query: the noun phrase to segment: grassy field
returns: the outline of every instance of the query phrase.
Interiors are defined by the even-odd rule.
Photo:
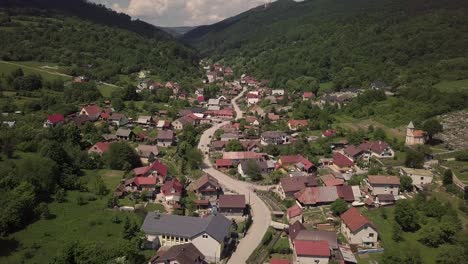
[[[468,183],[468,162],[466,161],[458,161],[452,160],[454,161],[449,161],[443,162],[443,166],[449,167],[460,180]]]
[[[14,70],[21,67],[25,74],[40,74],[44,80],[51,80],[59,78],[65,80],[69,80],[72,78],[69,76],[64,76],[62,72],[63,68],[52,63],[27,62],[20,62],[0,61],[0,74],[10,74]]]
[[[88,177],[102,177],[103,180],[109,190],[113,191],[119,184],[124,175],[124,171],[112,170],[105,169],[101,169],[99,170],[85,170],[85,175]]]
[[[99,84],[97,88],[99,88],[98,89],[102,95],[102,96],[106,98],[110,98],[113,92],[116,91],[121,90],[121,88],[109,85],[103,84]]]
[[[30,225],[24,229],[8,237],[8,244],[0,246],[0,263],[49,263],[53,257],[57,255],[66,244],[72,241],[78,240],[101,243],[103,248],[110,248],[116,246],[123,241],[121,234],[123,227],[123,220],[128,217],[140,224],[144,216],[133,213],[126,213],[114,211],[106,209],[107,198],[99,198],[84,205],[77,205],[76,200],[78,196],[86,196],[90,194],[74,192],[67,192],[67,201],[63,203],[51,203],[49,206],[50,212],[56,217],[49,220],[40,220]],[[116,215],[122,222],[117,224],[111,221]]]
[[[464,90],[468,90],[468,79],[463,79],[465,80],[449,81],[443,81],[434,85],[434,87],[442,91],[450,92],[454,92]]]
[[[408,250],[417,250],[420,254],[424,263],[435,263],[435,259],[440,250],[437,248],[431,248],[424,245],[417,241],[420,235],[417,232],[413,233],[403,233],[404,240],[400,242],[396,242],[392,240],[392,228],[394,221],[394,207],[390,207],[385,209],[387,214],[387,219],[382,218],[381,209],[372,211],[364,209],[364,214],[368,216],[370,219],[376,226],[379,233],[379,237],[382,244],[386,251],[399,252],[408,252]],[[378,259],[380,255],[370,255],[369,259]],[[367,263],[368,259],[364,257],[362,263]]]
[[[318,93],[321,94],[330,90],[333,88],[333,83],[331,82],[326,82],[324,83],[320,83],[320,87]]]
[[[358,119],[347,116],[344,116],[335,116],[336,121],[335,125],[348,129],[356,130],[361,129],[366,130],[371,124],[375,128],[381,128],[386,132],[387,137],[396,138],[400,141],[404,141],[405,139],[406,127],[404,126],[393,128],[388,127],[381,123],[374,120],[368,119]]]

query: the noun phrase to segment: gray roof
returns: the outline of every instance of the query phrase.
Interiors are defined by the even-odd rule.
[[[184,216],[163,214],[156,212],[149,212],[146,217],[140,229],[147,234],[156,235],[171,235],[180,237],[191,238],[195,237],[205,232],[219,242],[221,242],[229,235],[230,231],[231,221],[222,215],[212,216],[212,215],[204,218]]]
[[[116,136],[129,137],[132,132],[132,130],[131,129],[123,128],[119,128],[116,133]]]

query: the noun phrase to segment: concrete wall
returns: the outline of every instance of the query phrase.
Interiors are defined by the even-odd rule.
[[[205,233],[196,237],[192,240],[192,244],[205,256],[207,262],[219,262],[221,255],[223,245],[221,244],[216,240],[207,234]]]
[[[362,241],[365,240],[371,242],[373,242],[375,247],[377,240],[378,242],[378,232],[373,228],[369,226],[363,228],[359,230],[355,233],[352,233],[348,227],[343,223],[341,226],[341,230],[342,234],[346,237],[349,243],[361,246],[365,246]],[[373,234],[373,237],[370,237],[370,234]]]

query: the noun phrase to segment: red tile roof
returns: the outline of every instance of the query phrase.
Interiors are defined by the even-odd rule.
[[[352,188],[353,187],[348,185],[345,185],[341,186],[336,186],[338,195],[341,199],[343,199],[347,202],[353,202],[355,201],[354,194]]]
[[[333,163],[339,167],[349,167],[353,166],[353,161],[349,159],[349,158],[338,152],[335,152],[333,155]]]
[[[144,185],[155,185],[156,183],[156,178],[154,177],[136,177],[134,178],[134,182],[137,186]]]
[[[337,187],[329,187],[321,186],[319,187],[308,187],[303,189],[295,194],[296,199],[303,204],[308,205],[314,205],[318,203],[331,203],[339,198]]]
[[[97,142],[94,146],[100,150],[104,153],[108,151],[111,143],[109,142]]]
[[[295,240],[294,243],[294,247],[297,255],[300,256],[306,256],[325,257],[329,257],[332,255],[331,254],[328,242],[324,241],[311,241],[299,240]]]
[[[308,170],[315,165],[307,159],[302,156],[303,155],[298,154],[296,155],[279,156],[279,160],[283,166],[286,166],[292,164],[301,163],[303,164],[305,169]]]
[[[416,137],[424,137],[426,133],[425,131],[421,130],[414,130],[413,132],[413,136]]]
[[[157,160],[154,161],[154,162],[147,166],[133,169],[133,173],[138,176],[148,176],[145,174],[148,174],[153,170],[157,171],[157,173],[164,177],[166,177],[168,171],[166,166]]]
[[[197,98],[198,102],[204,102],[205,100],[204,96],[203,95],[199,95]]]
[[[90,104],[92,105],[85,106],[84,109],[88,115],[93,116],[95,116],[101,113],[101,111],[100,107],[94,104]]]
[[[314,93],[310,92],[304,92],[303,95],[304,98],[314,98],[315,97]]]
[[[327,130],[322,133],[324,135],[322,136],[329,137],[334,136],[336,134],[336,130]]]
[[[354,207],[352,207],[349,209],[340,216],[343,222],[353,233],[357,231],[366,225],[372,225],[370,221],[364,216],[363,216],[359,210]]]
[[[316,177],[310,176],[305,177],[303,176],[299,176],[295,177],[285,177],[280,179],[280,183],[281,187],[284,191],[285,192],[296,192],[301,190],[307,187],[313,186],[317,186],[317,182],[315,178]]]
[[[291,264],[292,262],[286,259],[279,259],[273,258],[271,259],[270,260],[270,264]]]
[[[183,186],[178,179],[175,178],[171,180],[164,183],[165,184],[161,187],[161,191],[165,196],[170,195],[176,195],[180,196],[181,195],[183,190]]]
[[[248,151],[241,151],[237,152],[224,152],[223,155],[223,159],[233,160],[252,159],[258,159],[262,158],[265,154],[261,153],[257,153]]]
[[[231,160],[227,159],[217,159],[216,162],[216,166],[221,167],[226,167],[231,166],[233,165]]]
[[[292,217],[300,216],[302,213],[303,212],[301,207],[298,205],[296,204],[287,209],[287,214],[289,218],[294,218]]]
[[[381,185],[379,184],[386,185],[399,185],[400,183],[400,181],[398,177],[396,176],[387,176],[373,175],[369,175],[368,178],[368,182],[372,185]]]
[[[291,127],[306,126],[308,125],[308,121],[306,120],[289,120],[288,123]]]
[[[323,182],[324,182],[325,186],[339,186],[344,184],[344,180],[335,178],[333,175],[329,174],[330,175],[324,175],[320,177]]]
[[[47,119],[50,123],[55,124],[59,123],[64,121],[64,116],[60,114],[56,113],[57,114],[53,114],[49,116],[48,117]]]
[[[220,208],[245,208],[246,204],[245,197],[245,195],[221,195],[219,198],[218,203]]]

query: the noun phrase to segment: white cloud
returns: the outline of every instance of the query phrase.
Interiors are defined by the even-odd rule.
[[[153,24],[163,26],[179,26],[183,25],[190,26],[208,24],[214,23],[231,16],[235,15],[266,2],[268,0],[92,0],[95,2],[101,3],[117,11],[126,13],[135,18],[139,18]]]

